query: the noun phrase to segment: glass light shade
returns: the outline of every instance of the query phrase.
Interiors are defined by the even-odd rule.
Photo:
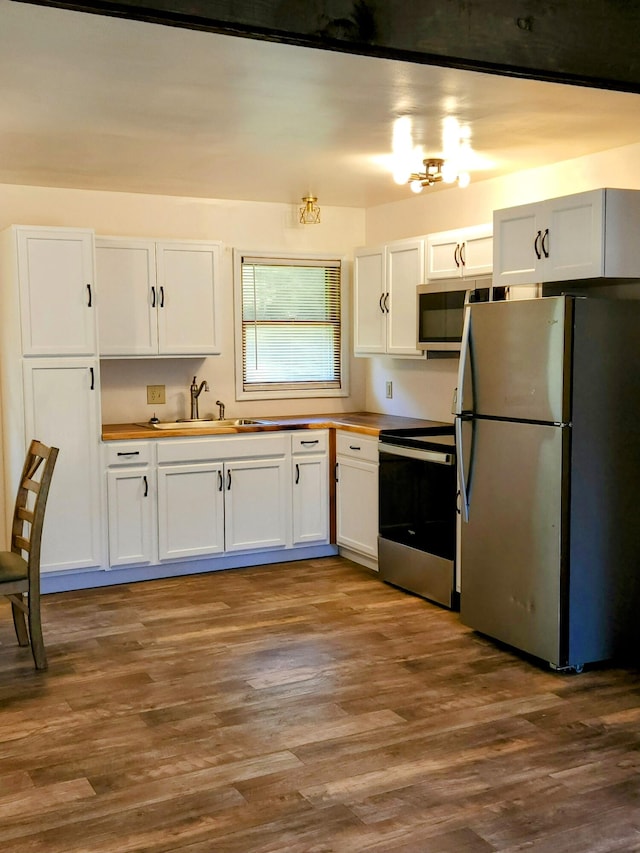
[[[449,162],[445,162],[442,167],[441,171],[443,183],[454,183],[458,177],[457,172],[456,166]]]
[[[411,174],[411,169],[404,163],[396,162],[393,171],[393,179],[396,184],[400,185],[405,184],[409,181]]]
[[[470,176],[468,172],[461,172],[458,176],[458,183],[459,187],[464,188],[468,187],[470,183]]]
[[[423,188],[422,184],[420,180],[414,180],[410,182],[410,188],[414,193],[418,194],[422,192]]]

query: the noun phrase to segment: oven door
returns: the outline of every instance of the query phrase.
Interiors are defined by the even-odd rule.
[[[379,523],[378,556],[380,576],[385,581],[449,607],[456,603],[455,582],[456,518],[456,478],[455,453],[448,451],[436,451],[386,444],[382,440],[379,450]]]

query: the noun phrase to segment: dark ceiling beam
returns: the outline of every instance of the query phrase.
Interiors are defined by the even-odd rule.
[[[623,0],[429,0],[275,0],[71,0],[15,0],[40,5],[128,18],[175,26],[357,54],[624,91],[640,93],[640,51],[636,48],[640,27],[640,3]]]

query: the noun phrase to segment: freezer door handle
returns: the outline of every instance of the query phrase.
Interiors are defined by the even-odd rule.
[[[464,314],[464,319],[459,362],[458,379],[456,391],[454,398],[454,405],[455,409],[454,414],[458,415],[462,414],[463,408],[465,373],[467,373],[467,361],[469,357],[470,316],[471,312],[469,307],[465,305]]]
[[[468,523],[469,517],[468,488],[467,475],[465,469],[465,456],[463,447],[462,426],[462,417],[455,417],[456,444],[458,463],[458,475],[460,490],[461,506],[460,508],[463,521]]]

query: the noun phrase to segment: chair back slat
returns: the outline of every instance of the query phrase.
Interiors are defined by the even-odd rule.
[[[31,541],[23,537],[15,536],[14,539],[14,546],[21,551],[29,551],[31,547]]]
[[[39,588],[40,561],[40,547],[45,508],[52,476],[58,453],[58,448],[49,447],[34,439],[28,450],[23,468],[15,504],[11,541],[11,550],[16,553],[26,552],[28,556],[30,582]],[[40,479],[33,479],[38,474]]]

